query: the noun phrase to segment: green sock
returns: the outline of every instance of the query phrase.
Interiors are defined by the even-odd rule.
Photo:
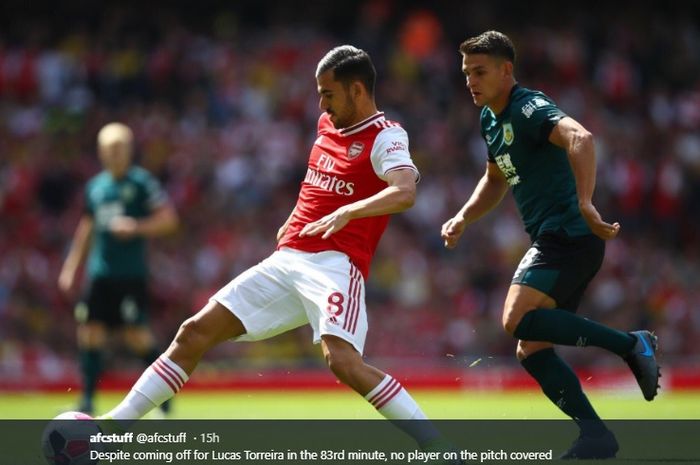
[[[102,371],[102,349],[81,349],[80,354],[80,365],[83,381],[83,389],[81,406],[80,408],[90,413],[93,409],[93,400],[98,379]]]
[[[537,309],[528,312],[523,316],[514,333],[515,337],[521,340],[532,341],[546,341],[555,344],[571,346],[594,346],[602,348],[622,356],[631,350],[636,342],[635,337],[629,334],[587,319],[565,310],[555,309]]]
[[[159,358],[162,353],[154,347],[147,351],[141,358],[144,363],[147,367],[149,366]],[[159,407],[163,413],[168,414],[171,409],[171,399],[168,399],[159,406]]]
[[[544,349],[533,354],[521,361],[522,365],[526,370],[540,385],[545,395],[561,410],[576,421],[584,435],[591,436],[598,436],[604,433],[607,429],[583,392],[578,378],[571,368],[559,357],[553,349]]]

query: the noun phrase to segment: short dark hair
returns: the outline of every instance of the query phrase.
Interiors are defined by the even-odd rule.
[[[479,35],[468,39],[460,44],[459,50],[463,55],[474,54],[483,54],[508,60],[515,64],[515,57],[516,59],[515,49],[512,42],[508,36],[498,31],[490,30]]]
[[[358,80],[364,85],[369,95],[373,96],[375,91],[376,71],[370,57],[366,52],[351,45],[344,45],[333,48],[319,61],[316,73],[316,77],[331,69],[334,71],[334,79],[341,82],[347,86],[353,81]]]

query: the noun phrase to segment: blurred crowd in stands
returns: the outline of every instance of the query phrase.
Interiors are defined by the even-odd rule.
[[[688,1],[659,6],[628,3],[568,7],[564,13],[538,2],[443,2],[429,9],[416,2],[373,0],[358,3],[314,2],[300,9],[291,2],[226,2],[193,12],[194,5],[166,6],[67,4],[66,11],[23,11],[0,14],[0,210],[0,372],[7,373],[30,357],[50,368],[52,359],[72,360],[75,352],[73,309],[76,299],[59,294],[55,281],[83,206],[84,182],[99,170],[94,137],[103,124],[118,119],[135,129],[139,163],[160,178],[182,218],[180,233],[151,245],[152,324],[163,344],[169,341],[182,320],[200,308],[215,290],[274,250],[276,231],[293,208],[319,114],[314,72],[318,60],[330,47],[349,42],[370,52],[378,69],[377,105],[409,132],[411,153],[422,174],[415,208],[394,218],[378,250],[368,285],[369,330],[367,356],[432,363],[461,363],[481,357],[514,361],[515,342],[500,329],[501,305],[515,267],[529,244],[510,196],[484,220],[469,229],[457,250],[445,251],[439,236],[440,225],[459,209],[486,167],[485,146],[479,134],[478,113],[466,90],[457,48],[461,40],[492,28],[510,34],[518,50],[516,76],[523,86],[542,90],[595,134],[598,160],[598,184],[595,201],[605,220],[622,223],[621,236],[608,244],[606,261],[579,312],[622,329],[652,328],[660,335],[663,362],[697,362],[700,322],[700,9]],[[210,355],[212,361],[247,364],[317,363],[308,332],[302,330],[261,345],[227,344]],[[573,363],[619,363],[596,349],[571,352]]]

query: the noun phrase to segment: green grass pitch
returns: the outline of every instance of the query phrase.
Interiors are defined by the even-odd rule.
[[[285,391],[184,392],[175,399],[172,418],[197,419],[380,419],[380,415],[360,397],[349,390],[340,388],[331,390]],[[416,390],[412,393],[429,417],[437,419],[566,419],[539,391],[512,392],[451,391]],[[611,419],[700,419],[700,392],[662,393],[652,402],[646,402],[638,392],[606,391],[591,391],[590,398],[602,418]],[[78,403],[75,393],[56,394],[34,393],[20,394],[0,393],[0,419],[33,419],[50,418],[63,411],[70,410]],[[97,400],[97,413],[104,413],[121,400],[123,393],[99,393]]]
[[[382,422],[381,417],[366,401],[348,389],[338,389],[303,391],[239,391],[219,392],[186,391],[176,397],[172,419],[375,419]],[[490,419],[509,420],[532,419],[566,419],[539,391],[509,392],[462,391],[448,390],[414,390],[412,394],[421,405],[428,416],[434,419]],[[608,419],[700,419],[700,392],[663,392],[652,402],[646,402],[638,391],[607,391],[599,390],[588,393],[592,402],[602,417]],[[623,433],[617,437],[625,446],[618,456],[618,461],[633,464],[655,465],[699,463],[700,455],[694,438],[679,438],[680,450],[674,443],[666,447],[654,441],[637,442],[636,437]],[[48,419],[63,411],[74,409],[77,401],[76,392],[58,394],[34,393],[19,394],[0,393],[0,419]],[[97,399],[97,413],[104,413],[121,400],[125,393],[100,393]],[[568,446],[575,433],[572,425],[570,431],[563,429],[560,437],[551,438],[557,455]],[[490,436],[471,446],[471,450],[487,450],[485,444],[502,439]],[[15,463],[38,464],[45,463],[34,451],[34,462],[25,461]],[[582,460],[579,465],[594,465],[599,461]]]

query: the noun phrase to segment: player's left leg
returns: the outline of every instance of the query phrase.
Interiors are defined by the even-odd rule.
[[[454,450],[453,446],[442,437],[440,433],[429,420],[418,404],[406,390],[399,381],[375,367],[365,363],[360,354],[352,344],[337,336],[326,334],[321,336],[323,353],[328,366],[338,379],[361,395],[376,408],[379,413],[389,420],[401,420],[394,423],[414,439],[423,450],[434,452],[446,452]],[[437,463],[454,464],[462,464],[460,458],[455,460],[437,461]]]
[[[296,253],[296,272],[292,275],[294,287],[297,291],[313,331],[314,342],[321,342],[324,356],[329,367],[338,378],[372,403],[379,412],[389,419],[424,419],[425,415],[396,379],[363,362],[362,355],[368,328],[365,299],[364,277],[344,253],[329,251],[319,254]],[[417,438],[420,442],[426,438]]]
[[[426,451],[445,452],[452,448],[426,416],[413,398],[395,378],[364,362],[362,354],[368,328],[365,299],[364,278],[358,269],[353,265],[345,254],[330,251],[319,254],[298,254],[293,280],[314,334],[314,341],[321,343],[326,362],[338,379],[361,395],[376,408],[385,418],[396,421],[396,425],[416,440],[420,447]],[[458,461],[448,463],[462,463]]]
[[[339,380],[367,399],[382,415],[389,419],[396,419],[407,420],[427,418],[418,405],[398,381],[374,367],[365,363],[358,351],[348,342],[334,335],[323,335],[321,343],[325,360],[331,370]]]
[[[536,380],[541,387],[544,394],[564,413],[573,419],[578,425],[580,429],[580,436],[574,444],[561,458],[610,458],[615,456],[618,446],[614,436],[607,428],[593,408],[583,391],[579,379],[572,369],[557,355],[552,344],[547,342],[519,341],[517,351],[517,356],[525,370]]]

